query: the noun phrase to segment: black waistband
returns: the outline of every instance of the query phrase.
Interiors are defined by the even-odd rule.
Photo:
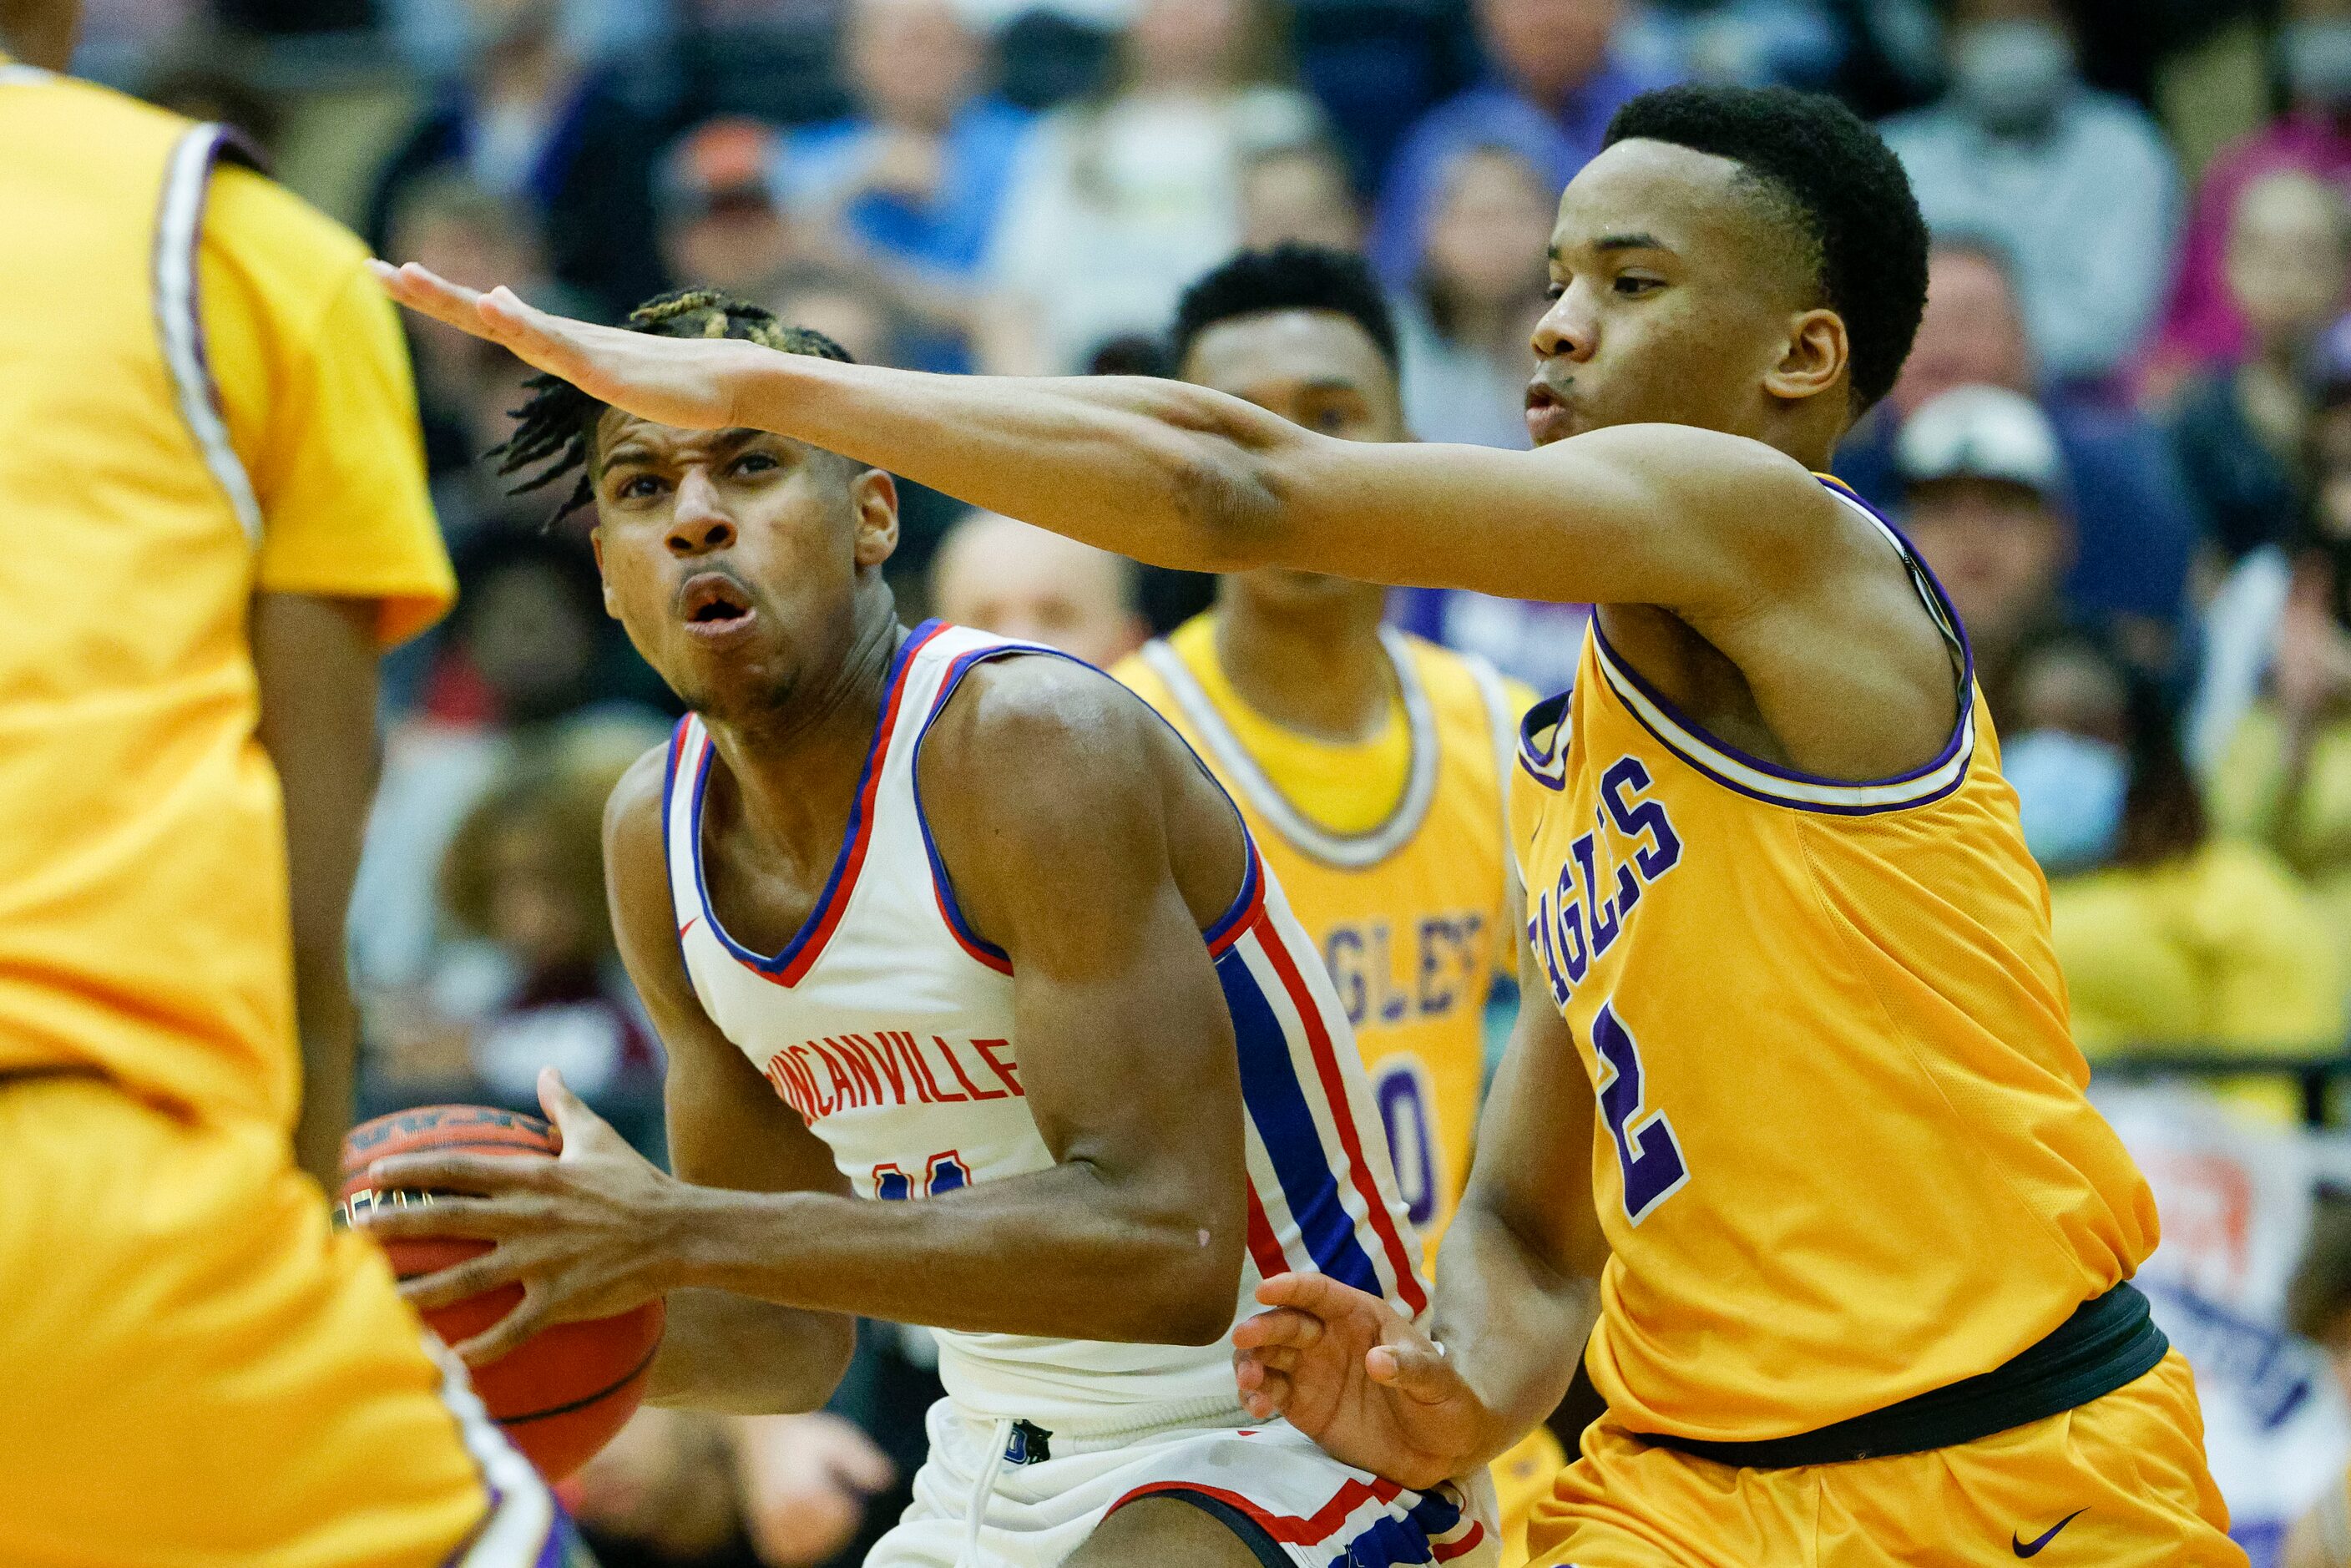
[[[1750,1442],[1708,1441],[1659,1434],[1636,1434],[1643,1441],[1716,1461],[1746,1468],[1783,1469],[1913,1453],[1964,1444],[2074,1409],[2135,1381],[2155,1368],[2169,1349],[2168,1340],[2152,1322],[2147,1298],[2126,1282],[2084,1304],[2060,1327],[1998,1368],[1811,1432]]]

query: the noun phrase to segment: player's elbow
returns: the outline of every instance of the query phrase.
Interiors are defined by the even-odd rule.
[[[1232,1327],[1239,1291],[1243,1254],[1240,1217],[1237,1214],[1230,1224],[1220,1224],[1196,1212],[1166,1216],[1155,1228],[1149,1290],[1135,1292],[1140,1316],[1135,1337],[1151,1342],[1203,1346],[1221,1340]]]

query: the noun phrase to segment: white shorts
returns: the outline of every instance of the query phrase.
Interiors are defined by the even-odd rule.
[[[1473,1500],[1449,1484],[1427,1494],[1408,1490],[1334,1460],[1286,1422],[1257,1427],[1186,1425],[1075,1441],[968,1416],[944,1399],[928,1412],[929,1456],[914,1481],[914,1500],[900,1521],[869,1553],[864,1568],[1058,1568],[1118,1506],[1140,1497],[1171,1493],[1196,1502],[1231,1525],[1271,1568],[1374,1568],[1434,1563],[1488,1568],[1500,1562],[1489,1487]],[[1241,1521],[1258,1527],[1252,1540]]]

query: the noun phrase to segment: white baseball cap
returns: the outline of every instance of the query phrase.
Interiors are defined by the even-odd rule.
[[[1969,385],[1945,392],[1916,411],[1902,428],[1896,444],[1896,465],[1906,484],[1956,478],[2000,480],[2022,485],[2053,500],[2061,499],[2065,481],[2064,465],[2052,424],[2035,402],[2009,389],[1988,385]]]

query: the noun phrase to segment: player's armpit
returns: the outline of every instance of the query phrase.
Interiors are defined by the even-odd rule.
[[[1243,1250],[1245,1188],[1240,1087],[1224,993],[1199,933],[1229,904],[1242,879],[1246,852],[1238,821],[1158,721],[1122,687],[1082,665],[1023,657],[976,667],[935,727],[919,764],[922,798],[956,899],[976,932],[1004,949],[1011,961],[1021,1083],[1040,1134],[1062,1168],[1090,1177],[1077,1194],[1087,1218],[1065,1217],[1060,1268],[1033,1271],[1028,1289],[1065,1296],[1085,1319],[1084,1337],[1203,1344],[1230,1326]]]
[[[661,810],[666,768],[666,748],[654,748],[632,768],[608,802],[605,840],[608,894],[620,952],[664,1042],[668,1062],[665,1102],[673,1171],[689,1183],[753,1191],[848,1192],[823,1145],[703,1011],[684,968],[671,910]],[[722,1291],[688,1290],[671,1292],[663,1347],[652,1372],[648,1397],[653,1401],[748,1415],[805,1411],[821,1406],[845,1370],[854,1346],[854,1321],[840,1313],[805,1311]]]
[[[1540,1423],[1560,1404],[1598,1314],[1598,1278],[1610,1252],[1593,1207],[1591,1179],[1595,1107],[1590,1081],[1565,1020],[1550,1003],[1544,976],[1530,956],[1522,956],[1520,1018],[1487,1102],[1467,1191],[1437,1263],[1436,1335],[1495,1419],[1471,1460],[1488,1462]]]

